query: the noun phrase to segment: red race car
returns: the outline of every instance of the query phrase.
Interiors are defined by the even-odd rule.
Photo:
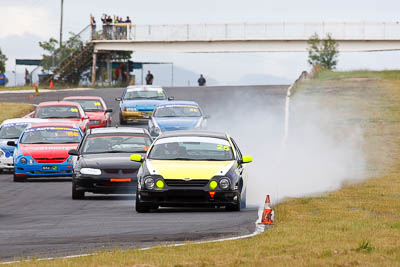
[[[101,97],[95,96],[71,96],[69,97],[65,97],[62,101],[67,101],[79,103],[82,107],[89,118],[89,128],[111,127],[112,122],[112,118],[111,114],[113,109],[107,109],[105,102]]]
[[[51,101],[49,102],[43,102],[38,105],[35,110],[30,116],[34,118],[39,118],[53,120],[57,120],[68,121],[73,123],[79,126],[83,133],[85,133],[89,127],[89,121],[88,117],[85,113],[81,105],[75,102],[63,101]]]

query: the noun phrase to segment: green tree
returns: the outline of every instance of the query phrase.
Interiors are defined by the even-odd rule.
[[[1,48],[0,49],[0,74],[4,74],[5,72],[6,61],[9,59],[2,53]]]
[[[316,33],[308,40],[309,49],[308,47],[308,63],[314,67],[319,66],[325,69],[331,70],[335,68],[337,64],[337,58],[339,54],[337,41],[333,39],[329,33],[326,38],[322,40],[319,37]]]
[[[50,38],[49,41],[39,42],[39,46],[47,53],[42,55],[42,66],[46,71],[52,70],[56,67],[63,61],[73,54],[75,52],[80,50],[84,46],[84,42],[80,38],[79,36],[74,34],[75,33],[70,32],[70,38],[64,43],[63,41],[63,47],[59,48],[58,42],[55,38]]]

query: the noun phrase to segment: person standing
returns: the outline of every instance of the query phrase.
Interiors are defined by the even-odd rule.
[[[150,71],[148,71],[148,75],[147,73],[145,80],[146,78],[146,85],[152,85],[153,83],[154,76],[152,75]]]
[[[199,86],[205,86],[206,84],[206,80],[201,73],[199,80],[198,78],[198,82]]]
[[[97,39],[95,38],[96,36],[96,22],[95,17],[91,15],[90,17],[90,21],[92,33],[92,39]]]

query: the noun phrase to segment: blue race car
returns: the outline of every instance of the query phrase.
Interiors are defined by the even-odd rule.
[[[68,122],[57,121],[59,122],[37,123],[25,129],[17,142],[11,140],[6,144],[16,147],[13,157],[15,166],[14,169],[14,182],[25,182],[27,178],[61,176],[72,176],[73,168],[73,157],[68,154],[69,150],[77,148],[82,138],[83,134],[78,125]]]
[[[164,91],[161,87],[155,86],[129,86],[124,90],[122,97],[115,98],[116,101],[120,101],[120,107],[119,120],[121,125],[125,125],[129,122],[135,122],[148,121],[155,107],[159,104],[165,101],[169,100],[173,100],[173,96],[168,98]]]
[[[7,145],[7,141],[17,141],[25,128],[35,123],[43,122],[46,121],[42,119],[22,118],[16,119],[9,119],[4,121],[0,126],[0,171],[7,170],[11,171],[14,168],[13,155],[15,147]]]
[[[156,107],[149,121],[149,131],[152,137],[156,137],[162,132],[168,131],[204,129],[206,128],[207,120],[210,116],[205,116],[202,111],[200,107],[196,102],[190,101],[171,101],[166,103],[160,104]]]

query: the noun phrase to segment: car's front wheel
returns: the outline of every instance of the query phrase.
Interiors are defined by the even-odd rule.
[[[85,191],[77,190],[77,187],[75,182],[73,182],[72,185],[72,199],[75,200],[80,200],[84,199],[85,195]]]
[[[26,182],[27,180],[28,179],[24,177],[20,177],[16,176],[15,172],[14,171],[13,177],[13,181],[16,182]]]
[[[240,211],[241,209],[241,194],[242,193],[238,192],[238,198],[236,203],[234,204],[228,205],[225,207],[227,211]]]
[[[120,113],[119,119],[120,125],[126,125],[127,123],[128,122],[124,120],[121,114]]]
[[[141,213],[146,213],[150,211],[150,209],[154,208],[158,208],[157,207],[153,207],[142,203],[139,198],[139,193],[137,190],[136,195],[136,199],[135,206],[136,212]]]

